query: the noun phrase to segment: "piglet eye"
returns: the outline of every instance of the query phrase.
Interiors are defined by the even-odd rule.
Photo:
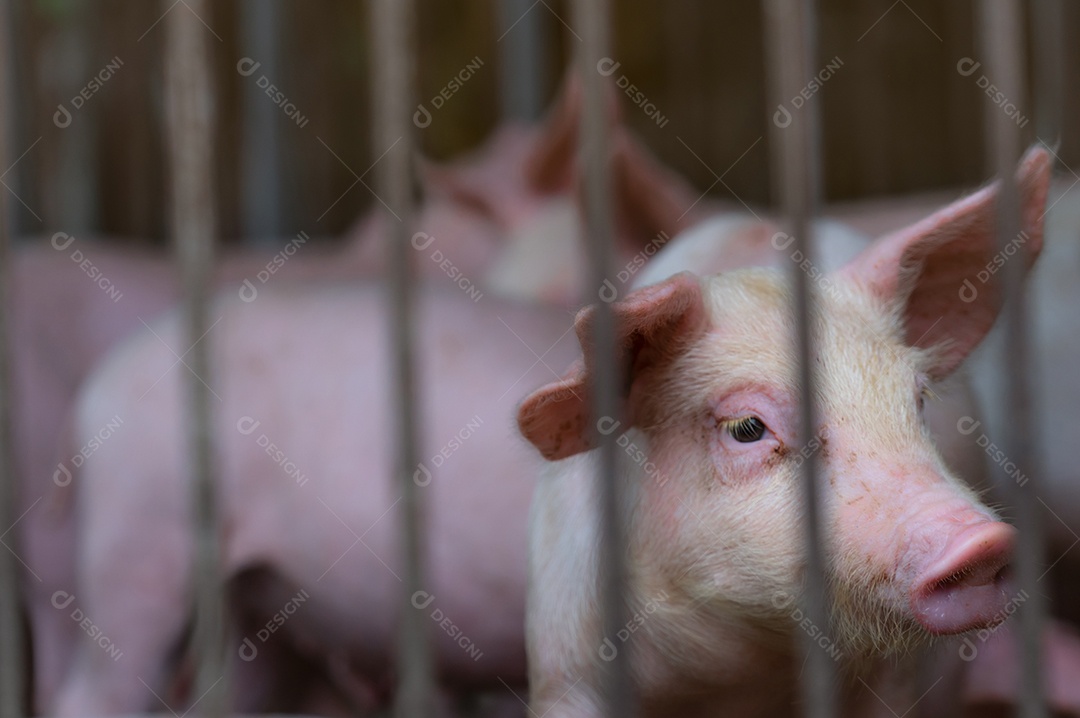
[[[727,429],[732,438],[741,443],[752,443],[760,440],[764,435],[766,427],[762,421],[756,416],[747,416],[733,421],[728,424]]]

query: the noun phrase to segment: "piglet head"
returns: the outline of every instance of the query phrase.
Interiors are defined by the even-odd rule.
[[[993,217],[996,187],[989,187],[901,233],[881,239],[842,270],[818,279],[812,329],[819,423],[809,444],[799,445],[797,362],[793,349],[792,299],[784,273],[769,269],[744,269],[704,279],[685,273],[630,294],[614,306],[620,351],[614,367],[591,351],[592,311],[584,310],[576,323],[585,356],[562,381],[541,388],[526,399],[518,413],[521,432],[551,461],[588,451],[595,441],[587,404],[591,377],[600,370],[621,372],[624,411],[601,428],[617,427],[633,498],[627,514],[634,586],[654,594],[663,589],[668,622],[655,640],[673,642],[669,653],[699,656],[729,639],[732,631],[769,641],[789,634],[804,567],[800,465],[817,454],[834,616],[829,643],[852,659],[906,651],[912,641],[991,625],[1002,619],[1011,594],[1003,578],[1014,535],[944,464],[921,417],[930,385],[952,373],[991,328],[1001,296],[989,285],[970,302],[966,287],[997,254]],[[1049,162],[1045,152],[1033,151],[1025,158],[1019,175],[1027,256],[1033,258],[1040,247]]]

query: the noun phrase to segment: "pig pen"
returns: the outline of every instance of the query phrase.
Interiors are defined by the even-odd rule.
[[[457,626],[453,614],[434,605],[429,575],[434,569],[425,521],[431,499],[423,491],[433,478],[423,448],[419,416],[417,310],[425,302],[416,264],[433,261],[455,283],[465,276],[425,253],[429,236],[414,232],[416,134],[434,120],[437,102],[415,102],[416,10],[410,2],[371,0],[373,99],[372,154],[381,158],[372,190],[384,214],[378,240],[387,242],[385,284],[395,412],[382,420],[394,428],[393,490],[400,524],[396,550],[404,570],[396,587],[399,623],[393,630],[392,686],[376,686],[380,704],[392,697],[395,714],[413,716],[448,708],[438,696],[435,640],[451,640],[463,652],[485,650]],[[216,35],[204,20],[209,4],[195,0],[162,3],[159,33],[164,50],[164,111],[171,209],[170,222],[185,299],[177,324],[190,352],[184,409],[195,543],[192,624],[183,648],[190,658],[169,682],[179,686],[189,710],[215,714],[229,712],[229,659],[270,647],[271,636],[308,600],[308,586],[279,598],[269,619],[241,638],[228,631],[227,577],[220,574],[221,499],[215,488],[223,470],[216,462],[212,387],[200,377],[214,374],[208,347],[198,340],[212,332],[211,280],[216,212],[210,138],[215,119],[208,48]],[[817,62],[817,14],[812,2],[769,0],[763,4],[768,51],[770,182],[785,218],[783,251],[790,260],[801,396],[799,447],[813,446],[814,408],[810,311],[816,269],[812,219],[821,213],[822,154],[818,90],[839,65]],[[1038,380],[1021,286],[1023,262],[1000,262],[1005,288],[1001,398],[1011,422],[1009,435],[979,431],[974,419],[957,430],[980,444],[999,473],[1018,533],[1014,568],[1018,600],[1010,602],[1011,627],[1017,638],[1019,691],[1015,702],[1024,716],[1047,715],[1039,637],[1047,620],[1042,510],[1037,494],[1039,461],[1030,431],[1037,423],[1029,383]],[[598,0],[576,3],[561,15],[543,3],[505,2],[506,32],[533,12],[552,12],[566,28],[581,94],[576,193],[582,214],[589,268],[579,299],[595,305],[593,350],[600,356],[618,357],[610,279],[639,266],[616,260],[616,184],[609,161],[615,141],[607,118],[611,82],[643,112],[657,111],[644,94],[625,93],[630,83],[613,58],[609,5]],[[992,77],[1002,94],[986,96],[987,169],[1002,181],[998,228],[1001,257],[1012,257],[1021,227],[1018,193],[1013,172],[1031,135],[1007,107],[1007,97],[1026,97],[1025,47],[1019,2],[998,0],[978,4],[976,26],[982,63],[961,60],[956,72],[968,78]],[[621,648],[604,657],[604,714],[628,716],[637,711],[629,629],[640,618],[624,606],[626,537],[617,508],[625,499],[618,477],[620,461],[648,461],[648,456],[629,454],[618,433],[597,428],[600,550],[606,568],[600,602],[603,607],[598,647],[617,638]],[[800,705],[805,716],[836,716],[836,664],[828,649],[831,634],[818,494],[819,457],[810,449],[801,464],[806,512],[806,591],[790,612],[805,654]],[[8,537],[0,562],[0,717],[29,715],[30,648],[18,586],[28,579],[20,547]],[[1053,2],[1038,2],[1030,15],[1039,39],[1033,45],[1037,138],[1052,143],[1063,135],[1061,13]],[[0,365],[0,526],[8,533],[23,516],[16,498],[11,313],[5,304]],[[538,39],[528,30],[528,40],[506,46],[505,102],[536,114]],[[890,203],[888,211],[854,206],[831,213],[874,236],[894,230],[939,203],[926,199],[912,210]],[[600,373],[592,388],[592,418],[620,415],[618,372]],[[502,701],[453,709],[524,714],[527,697],[518,679],[503,682]],[[68,618],[101,650],[119,655],[124,651],[84,613]],[[327,666],[337,693],[349,693],[350,667],[329,659]],[[5,239],[2,259],[3,287],[12,287],[13,255]],[[446,460],[469,437],[459,432],[435,454]],[[1071,172],[1052,195],[1052,204],[1064,199],[1073,187]],[[241,59],[237,72],[262,78],[257,61]],[[973,635],[956,650],[976,652],[986,637]],[[356,687],[350,710],[370,697],[371,686]],[[77,597],[69,593],[52,601],[64,613]],[[95,283],[106,277],[99,271],[75,261]],[[75,449],[86,459],[106,438]],[[252,417],[240,433],[261,440]],[[889,714],[902,715],[916,707],[884,705]],[[916,13],[903,2],[881,11]],[[12,147],[6,142],[3,166],[13,166]],[[270,99],[288,115],[285,94]],[[73,480],[70,472],[55,481],[63,489]],[[253,185],[265,179],[265,168],[249,177]],[[937,676],[920,676],[929,692]],[[331,713],[341,705],[311,702]],[[273,461],[287,472],[284,451]],[[13,36],[6,11],[3,37]]]

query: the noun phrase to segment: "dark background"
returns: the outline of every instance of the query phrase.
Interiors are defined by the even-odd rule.
[[[151,0],[12,0],[10,58],[13,54],[11,162],[23,156],[2,178],[24,203],[12,202],[17,233],[86,232],[120,235],[128,242],[162,244],[166,234],[161,78],[164,4]],[[372,204],[372,194],[358,183],[318,222],[326,207],[355,181],[373,162],[367,3],[354,0],[217,0],[205,24],[220,40],[212,39],[218,107],[216,190],[222,241],[297,234],[336,235]],[[821,89],[826,199],[833,201],[977,184],[990,177],[983,151],[984,96],[975,81],[955,71],[960,57],[976,57],[973,5],[970,0],[821,0],[818,65],[838,56],[844,65]],[[714,183],[710,170],[720,175],[745,153],[723,181],[749,204],[769,204],[767,124],[775,107],[766,105],[763,21],[759,2],[624,0],[613,2],[613,58],[669,121],[662,128],[622,96],[624,116],[657,154],[703,189]],[[445,160],[479,145],[506,112],[499,85],[507,70],[506,55],[536,36],[539,72],[516,80],[542,109],[551,98],[577,41],[563,22],[571,17],[567,1],[418,0],[418,100],[428,100],[475,56],[485,64],[417,135],[424,153]],[[61,130],[52,123],[59,102],[66,103],[115,56],[124,64]],[[1067,164],[1080,163],[1076,132],[1078,93],[1065,91],[1063,159]],[[269,76],[309,122],[299,128],[254,85],[260,73]],[[1080,52],[1066,44],[1065,88],[1077,87]],[[1036,139],[1035,101],[1029,96],[1012,99],[1029,118],[1024,137]],[[242,56],[263,62],[257,74],[243,78],[235,69]],[[1066,2],[1066,29],[1080,27],[1080,5]],[[718,183],[711,194],[730,199],[730,192]]]

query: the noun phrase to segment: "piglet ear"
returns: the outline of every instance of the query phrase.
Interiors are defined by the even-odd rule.
[[[998,250],[995,208],[999,182],[949,206],[913,226],[880,239],[840,271],[862,283],[889,306],[899,305],[907,344],[933,350],[936,361],[931,378],[938,379],[950,374],[989,332],[1003,303],[1003,289],[995,274]],[[1021,233],[1012,241],[1013,249],[1001,257],[1004,261],[1022,261],[1028,269],[1042,248],[1043,222],[1051,168],[1049,152],[1037,146],[1027,151],[1016,174],[1021,206]]]
[[[632,385],[651,370],[683,352],[705,331],[707,320],[700,280],[690,272],[682,272],[661,283],[635,291],[612,306],[616,329],[617,361],[612,367],[610,357],[597,357],[593,347],[594,306],[583,309],[576,318],[575,326],[584,354],[561,380],[542,387],[527,397],[519,408],[518,423],[522,434],[549,460],[558,460],[589,450],[594,447],[594,431],[590,420],[590,392],[594,374],[598,371],[618,371],[625,380],[626,396]]]
[[[526,159],[525,175],[531,187],[539,193],[565,192],[574,186],[580,127],[583,110],[583,92],[582,83],[575,66],[570,68],[566,75],[553,107],[539,129],[534,147]],[[609,89],[609,83],[605,83],[605,103],[609,125],[613,128],[620,124],[619,106],[614,91]]]

